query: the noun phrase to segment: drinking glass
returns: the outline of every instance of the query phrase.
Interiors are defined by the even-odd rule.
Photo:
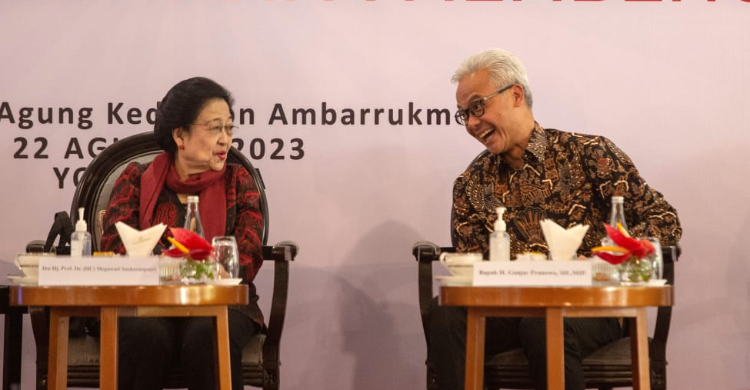
[[[663,256],[661,247],[659,239],[652,237],[645,237],[654,247],[654,253],[650,257],[652,263],[653,271],[652,279],[661,280],[663,277],[663,267],[664,269],[663,260]]]
[[[239,274],[239,258],[238,249],[235,237],[231,236],[218,236],[213,238],[212,245],[214,248],[217,262],[222,265],[229,275],[230,278],[238,278]]]

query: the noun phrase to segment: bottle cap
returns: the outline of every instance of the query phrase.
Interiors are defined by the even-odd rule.
[[[507,208],[503,207],[497,207],[496,209],[498,217],[496,221],[494,226],[494,230],[497,232],[504,232],[506,229],[506,224],[503,218],[503,215]]]
[[[78,210],[79,213],[78,220],[76,223],[76,232],[86,232],[87,230],[87,224],[84,218],[84,208],[81,206]]]

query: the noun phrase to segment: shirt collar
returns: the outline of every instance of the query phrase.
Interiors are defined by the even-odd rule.
[[[539,124],[535,122],[534,128],[532,131],[529,142],[527,146],[526,151],[536,158],[540,162],[544,161],[545,157],[545,152],[548,146],[548,140],[546,134],[544,130]]]

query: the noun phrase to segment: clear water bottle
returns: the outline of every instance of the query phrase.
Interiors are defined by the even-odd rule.
[[[187,196],[187,211],[183,228],[193,232],[204,238],[205,238],[199,212],[199,196]]]
[[[624,208],[624,196],[612,196],[611,201],[611,209],[609,221],[609,224],[616,229],[618,228],[618,223],[627,232],[627,225],[625,217]],[[611,246],[614,244],[611,239],[606,235],[602,240],[602,246]]]

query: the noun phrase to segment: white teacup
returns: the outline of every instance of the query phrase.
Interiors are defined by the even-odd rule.
[[[440,256],[440,261],[454,276],[465,277],[469,277],[473,276],[473,264],[483,260],[483,255],[480,253],[453,253],[443,252]]]
[[[25,276],[29,277],[34,278],[38,277],[39,269],[39,254],[17,254],[14,260],[15,264],[22,270]]]

